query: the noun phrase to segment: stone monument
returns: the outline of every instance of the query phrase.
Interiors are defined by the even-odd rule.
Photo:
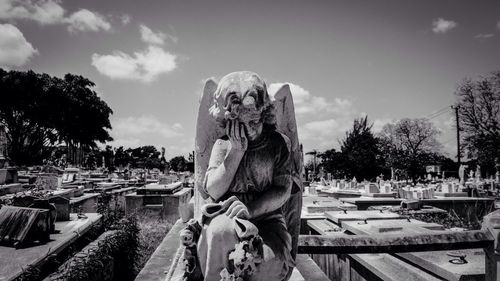
[[[5,132],[5,127],[2,125],[0,125],[0,169],[2,169],[5,165],[6,167],[7,157],[7,138]]]
[[[302,168],[302,155],[298,140],[293,101],[289,86],[285,85],[272,96],[268,94],[265,82],[255,73],[245,71],[231,73],[222,78],[218,84],[213,79],[206,82],[198,113],[195,159],[195,219],[191,220],[181,234],[181,242],[185,247],[184,258],[185,272],[183,280],[287,280],[294,265],[299,231],[302,194],[302,180],[299,175]]]

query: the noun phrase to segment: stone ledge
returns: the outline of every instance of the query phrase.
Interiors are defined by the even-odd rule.
[[[184,225],[179,218],[172,227],[168,233],[147,262],[143,269],[140,271],[135,280],[138,281],[164,281],[168,271],[175,259],[176,253],[180,245],[180,231],[183,229]]]
[[[328,281],[330,280],[326,275],[320,268],[312,259],[309,255],[305,254],[298,254],[296,260],[296,267],[302,276],[304,280],[311,281]]]
[[[180,244],[179,235],[185,224],[179,219],[176,222],[147,262],[144,267],[136,277],[135,281],[164,281],[173,265],[174,262],[179,262],[176,258]],[[329,281],[328,277],[325,274],[311,258],[308,254],[299,254],[297,257],[297,264],[291,277],[290,281],[300,281],[304,280],[319,281]]]
[[[12,194],[16,193],[21,192],[24,190],[23,185],[20,183],[12,183],[10,184],[0,185],[0,196],[6,195],[8,194]]]

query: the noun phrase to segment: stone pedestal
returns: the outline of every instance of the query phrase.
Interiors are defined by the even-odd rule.
[[[11,184],[0,185],[0,196],[6,195],[7,194],[11,194],[23,191],[24,190],[21,183],[13,183]]]
[[[149,209],[157,211],[164,218],[174,223],[180,216],[180,209],[188,207],[192,190],[189,188],[183,188],[183,189],[172,194],[166,194],[142,195],[135,192],[125,196],[125,210],[128,215],[141,209]]]
[[[0,185],[15,183],[19,182],[18,181],[18,177],[17,170],[13,168],[6,168],[4,169],[0,169]]]

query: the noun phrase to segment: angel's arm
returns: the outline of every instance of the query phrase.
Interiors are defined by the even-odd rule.
[[[209,167],[206,172],[205,185],[206,191],[216,202],[227,192],[237,170],[240,162],[244,154],[244,151],[232,149],[229,141],[218,139],[213,147],[209,163]]]
[[[256,218],[262,215],[273,211],[281,207],[289,199],[292,186],[292,179],[290,153],[288,146],[284,141],[282,146],[281,145],[277,156],[273,173],[272,187],[268,189],[259,197],[255,200],[247,204],[251,219],[252,218]]]
[[[206,192],[217,202],[227,191],[235,175],[241,160],[243,157],[248,145],[248,141],[243,127],[238,120],[228,121],[226,125],[226,134],[230,141],[217,140],[213,148],[209,163],[209,167],[206,174],[205,184]]]

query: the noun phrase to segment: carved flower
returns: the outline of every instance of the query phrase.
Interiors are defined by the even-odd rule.
[[[234,274],[230,274],[226,268],[225,268],[220,272],[221,280],[219,281],[235,281],[235,277]]]
[[[183,229],[180,234],[181,239],[181,243],[185,246],[190,246],[190,245],[195,242],[193,241],[194,235],[192,231],[188,229]]]

